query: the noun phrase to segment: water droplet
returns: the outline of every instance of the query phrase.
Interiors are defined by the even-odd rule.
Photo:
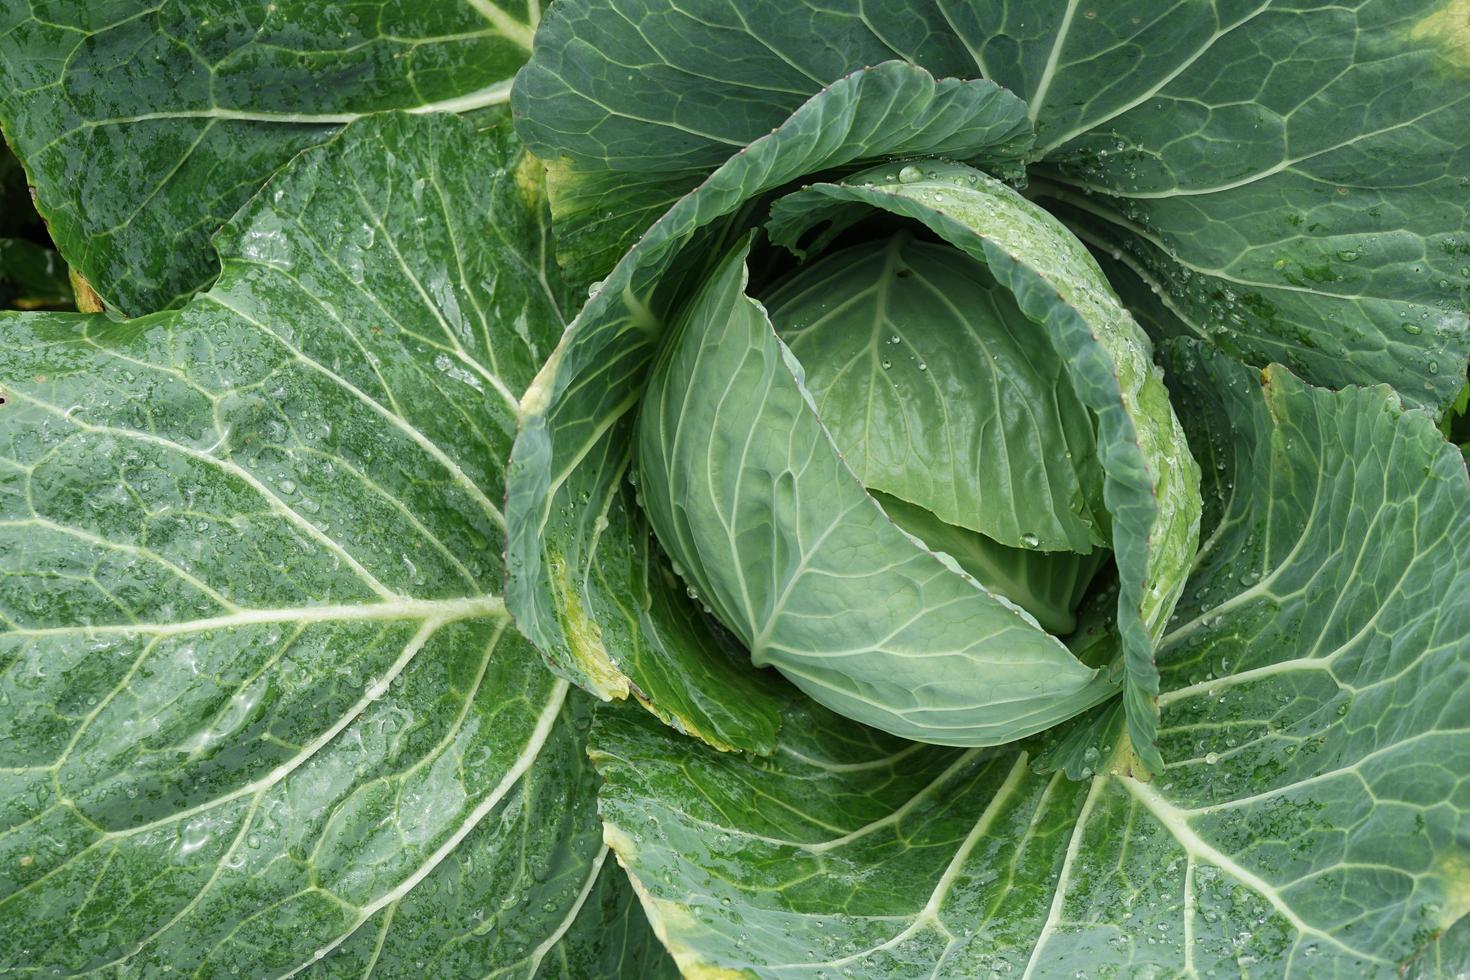
[[[914,165],[907,165],[898,172],[898,180],[902,183],[913,183],[923,179],[923,173],[921,169]]]
[[[1219,759],[1218,753],[1213,752],[1205,754],[1203,761],[1208,765],[1213,765],[1217,763]]]
[[[1038,547],[1040,542],[1038,536],[1031,532],[1023,532],[1020,537],[1022,544],[1029,548],[1034,548]]]
[[[1422,333],[1422,326],[1415,323],[1406,323],[1402,324],[1403,331],[1407,334],[1414,335],[1418,335]]]

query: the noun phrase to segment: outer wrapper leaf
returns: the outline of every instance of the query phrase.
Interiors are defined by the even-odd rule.
[[[1095,241],[1134,268],[1168,305],[1178,334],[1209,340],[1247,363],[1281,362],[1319,385],[1389,382],[1411,403],[1443,408],[1458,393],[1457,375],[1470,347],[1466,316],[1470,301],[1470,150],[1460,136],[1470,125],[1470,60],[1465,57],[1463,0],[1383,0],[1348,9],[1258,2],[1207,4],[1176,15],[1112,5],[1064,24],[1026,53],[1040,62],[1039,47],[1057,52],[1048,85],[1039,72],[1023,83],[1003,61],[989,74],[1037,106],[1038,145],[1054,184],[1036,186]],[[1148,51],[1134,69],[1112,74],[1123,51]]]
[[[635,973],[661,958],[628,928],[593,810],[594,777],[584,751],[591,702],[550,673],[510,626],[502,600],[500,487],[519,395],[562,326],[557,309],[566,299],[554,267],[538,264],[548,216],[516,141],[449,117],[384,116],[352,126],[329,146],[305,154],[222,235],[222,280],[181,310],[123,323],[99,315],[5,314],[0,371],[0,713],[0,973],[238,974],[594,975],[615,946]]]

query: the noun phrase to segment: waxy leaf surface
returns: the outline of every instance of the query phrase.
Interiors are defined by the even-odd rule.
[[[567,296],[546,256],[547,210],[515,138],[452,118],[385,115],[360,123],[297,161],[224,230],[221,281],[180,310],[122,323],[101,315],[7,314],[0,380],[0,549],[9,557],[0,589],[0,952],[0,971],[281,975],[308,969],[340,975],[589,975],[610,959],[657,971],[661,954],[627,919],[627,890],[600,840],[584,743],[591,703],[551,673],[511,625],[501,597],[503,521],[498,505],[519,395],[560,330]]]

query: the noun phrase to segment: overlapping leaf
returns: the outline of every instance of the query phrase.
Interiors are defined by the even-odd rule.
[[[919,240],[908,227],[889,238],[813,257],[761,298],[774,324],[804,369],[804,380],[824,424],[864,486],[931,511],[938,520],[985,536],[1012,549],[1086,553],[1108,543],[1109,520],[1104,503],[1094,427],[1045,331],[1037,329],[982,264],[950,245]],[[955,391],[972,392],[976,397],[948,398]]]
[[[942,76],[990,78],[1025,100],[1038,136],[1034,190],[1105,251],[1115,251],[1165,297],[1172,331],[1206,339],[1250,363],[1285,362],[1315,384],[1391,382],[1409,401],[1441,408],[1455,397],[1470,344],[1465,317],[1470,291],[1470,162],[1462,135],[1470,126],[1470,60],[1465,55],[1466,0],[1374,0],[1354,6],[1257,0],[1213,0],[1181,7],[1140,2],[1024,4],[984,0],[911,0],[878,8],[853,2],[783,5],[779,14],[731,0],[579,0],[558,5],[518,86],[519,125],[536,153],[553,162],[553,196],[612,225],[646,226],[668,195],[669,168],[706,172],[777,122],[804,97],[847,71],[898,56]]]
[[[645,907],[687,973],[703,967],[762,977],[852,973],[880,976],[1269,974],[1275,976],[1395,976],[1403,963],[1425,971],[1455,969],[1470,899],[1465,719],[1470,708],[1470,491],[1463,460],[1426,418],[1383,388],[1327,393],[1273,367],[1262,380],[1219,356],[1183,347],[1174,360],[1190,384],[1178,400],[1214,479],[1213,530],[1162,650],[1164,772],[1147,784],[1120,772],[1118,727],[1082,754],[1095,775],[1083,781],[1032,773],[1032,743],[1008,750],[948,750],[887,739],[801,701],[790,704],[776,755],[762,767],[679,739],[634,712],[603,710],[593,736],[610,842],[638,880]]]
[[[1076,395],[1096,419],[1099,461],[1106,476],[1102,495],[1112,519],[1111,543],[1120,577],[1117,626],[1122,642],[1129,736],[1145,767],[1154,772],[1163,764],[1155,743],[1158,679],[1152,652],[1180,595],[1197,542],[1199,514],[1198,471],[1156,368],[1147,336],[1118,301],[1086,249],[1052,217],[997,180],[965,166],[930,161],[923,164],[886,164],[839,184],[815,184],[780,200],[772,209],[771,229],[774,240],[793,244],[810,226],[828,219],[841,226],[857,211],[878,207],[921,222],[986,267],[1013,294],[1022,314],[1043,329],[1064,363]]]
[[[896,525],[855,475],[819,418],[798,364],[756,302],[747,296],[746,247],[729,253],[688,307],[654,370],[639,417],[636,458],[647,515],[692,588],[737,635],[754,666],[774,666],[807,695],[853,719],[905,737],[949,745],[999,745],[1042,731],[1117,693],[1117,685],[1095,665],[1083,664],[1016,605],[992,592]]]
[[[559,332],[567,296],[546,256],[546,209],[515,140],[448,117],[375,116],[301,158],[225,230],[221,281],[180,310],[128,322],[60,314],[7,315],[0,377],[0,549],[7,557],[0,593],[0,972],[281,973],[589,975],[610,958],[656,971],[659,955],[627,922],[626,897],[599,838],[584,743],[590,703],[551,674],[511,626],[500,595],[503,518],[497,505],[520,393]]]
[[[465,110],[507,102],[511,77],[528,55],[538,5],[489,0],[407,5],[380,0],[340,4],[171,0],[164,3],[18,0],[0,6],[0,124],[29,171],[40,205],[63,255],[118,309],[134,315],[177,304],[218,272],[208,239],[292,154],[329,137],[352,119],[379,110]]]
[[[922,66],[936,77],[965,76],[966,55],[931,4],[919,4],[888,23],[875,24],[862,3],[852,0],[795,8],[783,3],[714,2],[687,10],[677,5],[571,0],[554,5],[537,35],[535,55],[517,78],[513,96],[519,134],[546,163],[561,261],[589,279],[605,275],[648,226],[733,154],[775,129],[808,100],[850,72],[895,59]],[[1030,126],[1021,103],[1011,99],[995,117],[993,135],[969,148],[956,143],[951,150],[962,159],[983,152],[991,162],[1013,162],[1031,147]]]

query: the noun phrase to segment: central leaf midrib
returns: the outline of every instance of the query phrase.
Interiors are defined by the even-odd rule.
[[[195,120],[313,126],[343,126],[370,115],[371,111],[313,112],[245,108],[212,105],[200,108],[152,111],[80,122],[71,132],[168,120]],[[508,103],[511,86],[509,81],[500,81],[461,95],[397,106],[394,110],[416,115],[440,112],[461,113]],[[486,35],[499,33],[486,30]]]
[[[167,623],[124,623],[35,628],[15,627],[0,632],[0,636],[36,637],[107,633],[170,636],[265,623],[313,623],[342,621],[425,620],[440,624],[473,618],[505,618],[507,614],[503,598],[493,593],[446,599],[417,599],[405,597],[395,600],[366,603],[244,609],[219,616]]]

